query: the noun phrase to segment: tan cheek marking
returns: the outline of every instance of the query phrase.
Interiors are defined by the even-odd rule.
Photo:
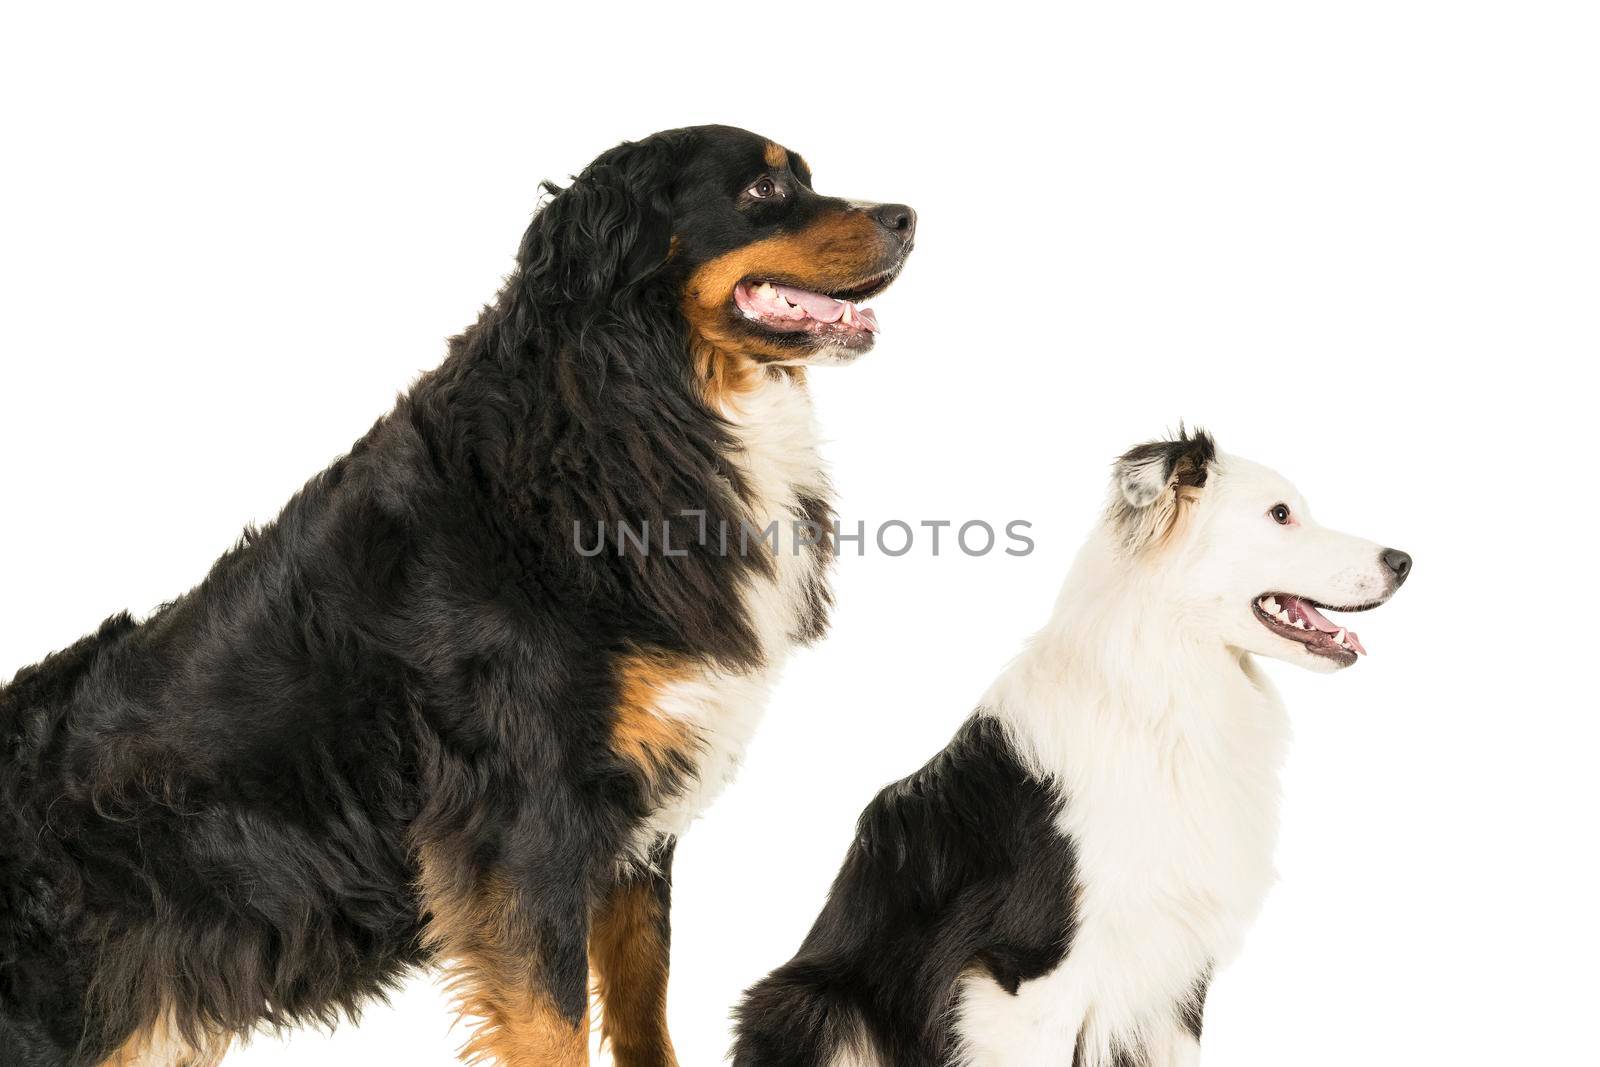
[[[734,287],[741,279],[766,275],[783,276],[808,289],[837,289],[861,280],[882,255],[882,242],[875,223],[861,212],[839,212],[822,218],[794,234],[779,234],[726,253],[703,264],[692,273],[684,290],[688,299],[703,306],[722,308],[730,298]]]
[[[808,289],[844,288],[862,279],[876,263],[882,248],[877,226],[861,212],[839,212],[822,218],[797,233],[777,235],[718,256],[693,271],[684,288],[683,312],[690,326],[690,347],[694,368],[709,405],[724,411],[759,385],[765,370],[760,359],[784,360],[794,356],[792,349],[765,339],[732,331],[726,309],[736,283],[748,277],[783,276]]]
[[[764,370],[756,355],[761,354],[776,358],[783,356],[775,347],[750,338],[736,337],[724,329],[719,314],[710,313],[696,305],[686,305],[684,311],[691,327],[688,345],[691,364],[705,403],[715,411],[726,414],[736,409],[740,399],[759,387]]]

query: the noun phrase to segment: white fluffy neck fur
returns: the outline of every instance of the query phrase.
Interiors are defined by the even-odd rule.
[[[823,498],[829,490],[817,449],[817,436],[810,399],[804,387],[786,375],[767,374],[759,388],[742,397],[740,406],[723,411],[741,448],[729,460],[738,465],[750,492],[748,519],[758,532],[776,522],[776,544],[753,541],[750,551],[773,551],[774,573],[751,578],[743,592],[745,610],[761,645],[765,665],[753,671],[727,671],[712,666],[666,688],[655,711],[689,725],[700,742],[691,783],[659,808],[640,828],[629,860],[645,856],[660,836],[679,837],[735,777],[738,765],[764,711],[770,689],[790,653],[801,613],[807,608],[809,583],[815,580],[819,564],[815,546],[797,543],[794,526],[802,494]],[[735,529],[728,544],[738,547],[739,532]]]
[[[1098,531],[1080,552],[1059,594],[1051,618],[995,684],[985,702],[987,707],[1014,706],[1019,691],[1040,697],[1050,690],[1070,694],[1076,706],[1058,715],[1008,715],[1019,729],[1018,739],[1041,747],[1039,769],[1049,771],[1054,763],[1044,756],[1052,735],[1067,721],[1094,709],[1132,725],[1167,731],[1204,730],[1238,714],[1282,715],[1277,695],[1249,656],[1227,646],[1188,610],[1170,581],[1170,569],[1140,558],[1125,558],[1106,531]]]
[[[1121,555],[1104,529],[1083,549],[1062,591],[1052,619],[990,689],[984,711],[1006,722],[1023,758],[1059,786],[1066,805],[1057,826],[1073,843],[1077,857],[1078,927],[1066,962],[1032,991],[1059,1041],[1083,1034],[1087,1064],[1108,1063],[1116,1046],[1158,1048],[1183,1038],[1173,1013],[1191,996],[1195,981],[1232,956],[1272,882],[1279,770],[1288,729],[1281,701],[1250,657],[1228,647],[1185,614],[1161,567]]]

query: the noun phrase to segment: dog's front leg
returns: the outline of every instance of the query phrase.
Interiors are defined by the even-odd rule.
[[[1200,1046],[1197,1038],[1183,1028],[1174,1028],[1169,1032],[1154,1039],[1146,1051],[1146,1057],[1141,1062],[1153,1067],[1197,1067],[1200,1061]]]
[[[678,1067],[665,1019],[670,943],[670,885],[674,842],[668,841],[651,852],[649,867],[638,869],[621,878],[601,902],[594,917],[590,949],[602,1006],[602,1034],[612,1050],[616,1067]]]
[[[1209,972],[1197,981],[1189,999],[1177,1006],[1174,1017],[1163,1033],[1157,1034],[1148,1051],[1149,1067],[1198,1067],[1200,1060],[1200,1040],[1202,1031],[1204,1004],[1209,984]]]
[[[421,888],[429,919],[426,936],[432,949],[445,964],[449,989],[473,1030],[460,1055],[464,1061],[507,1067],[587,1067],[589,1037],[587,904],[576,886],[563,886],[556,894],[547,880],[537,895],[530,887],[539,883],[510,870],[482,869],[423,850]]]

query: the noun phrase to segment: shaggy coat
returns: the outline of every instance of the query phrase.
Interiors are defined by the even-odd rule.
[[[825,540],[793,553],[725,550],[699,533],[798,516],[822,525],[831,514],[811,427],[803,364],[844,361],[872,343],[868,331],[837,324],[771,331],[735,307],[734,286],[764,278],[825,293],[872,294],[892,281],[911,245],[911,211],[819,196],[801,157],[745,131],[699,126],[607,151],[536,214],[499,297],[348,454],[309,481],[272,523],[248,531],[198,586],[139,622],[122,613],[0,688],[0,1065],[34,1067],[211,1062],[241,1032],[351,1017],[419,965],[445,964],[473,1028],[465,1055],[526,1067],[586,1063],[591,971],[619,1065],[673,1064],[665,1022],[670,866],[675,838],[727,778],[784,651],[824,632],[828,603]]]

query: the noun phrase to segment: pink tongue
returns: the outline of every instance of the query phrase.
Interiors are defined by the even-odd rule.
[[[775,284],[774,289],[791,303],[802,307],[810,317],[820,322],[829,323],[837,322],[843,315],[847,303],[821,294]]]
[[[1288,604],[1291,619],[1297,615],[1305,620],[1311,626],[1324,633],[1335,634],[1342,628],[1329,620],[1310,604],[1302,600],[1290,598]],[[1350,647],[1364,656],[1367,652],[1354,631],[1345,629],[1346,640]]]
[[[1311,625],[1317,629],[1327,633],[1335,633],[1340,628],[1322,615],[1310,604],[1297,599],[1292,602],[1292,614],[1297,613]]]

